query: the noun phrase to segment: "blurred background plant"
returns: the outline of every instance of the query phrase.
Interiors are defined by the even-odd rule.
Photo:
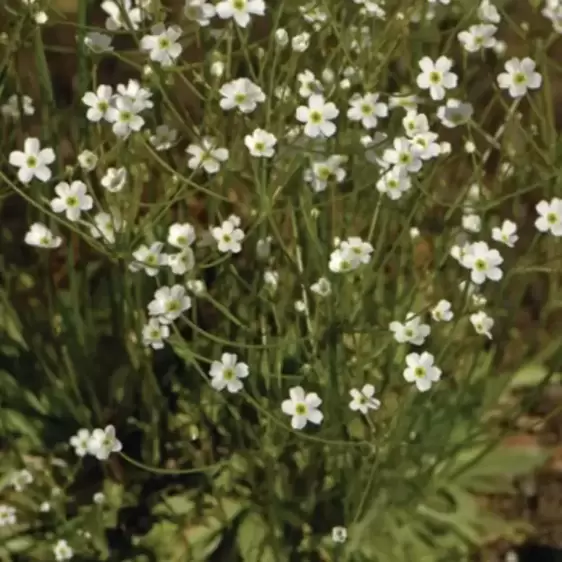
[[[473,55],[462,50],[456,35],[482,18],[482,6],[472,2],[435,3],[390,1],[383,3],[331,0],[305,6],[291,0],[265,4],[265,16],[254,12],[250,26],[222,16],[202,26],[202,2],[111,3],[105,10],[96,2],[9,2],[0,7],[1,188],[0,309],[0,555],[3,560],[238,560],[256,562],[295,560],[414,561],[467,560],[481,547],[497,540],[519,543],[534,530],[523,518],[507,519],[484,500],[490,496],[520,494],[519,486],[551,457],[557,448],[538,439],[512,441],[532,408],[543,400],[545,389],[559,387],[562,362],[560,319],[560,237],[537,232],[535,204],[560,194],[560,147],[556,109],[558,36],[537,5],[498,1],[500,20],[496,48]],[[451,56],[459,76],[458,98],[473,103],[473,116],[451,130],[430,117],[446,146],[414,176],[412,190],[396,200],[374,186],[384,175],[385,151],[401,133],[406,110],[388,96],[415,93],[419,59]],[[143,115],[144,130],[124,137],[108,124],[87,117],[86,94],[102,84],[132,93],[140,85],[153,93]],[[497,283],[469,284],[470,274],[451,255],[467,241],[485,239],[505,218],[516,221],[519,238],[514,248],[501,246],[504,275]],[[403,380],[406,357],[419,350],[408,334],[400,341],[390,323],[404,322],[410,311],[432,330],[422,350],[429,350],[443,374],[427,393]],[[297,108],[319,90],[340,109],[337,135],[318,141],[295,129]],[[542,77],[542,87],[523,98],[510,99],[496,87],[506,54],[533,58]],[[54,150],[53,175],[45,185],[17,178],[11,156],[31,136]],[[377,146],[346,111],[353,93],[379,92],[391,109]],[[153,22],[180,23],[182,55],[168,68],[149,58],[141,48]],[[156,337],[146,330],[156,289],[180,284],[191,304]],[[323,421],[300,429],[291,425],[281,406],[298,385],[320,397]],[[226,112],[220,102],[223,84],[248,77],[266,96],[256,112]],[[53,206],[54,185],[82,180],[94,205],[72,221]],[[216,391],[212,364],[233,352],[250,370],[241,392]],[[209,134],[230,152],[216,175],[189,164],[196,143]],[[194,229],[183,270],[152,245],[172,238],[170,226],[187,223]],[[371,245],[364,264],[347,274],[332,267],[333,256],[355,235]],[[209,229],[239,222],[244,234],[241,252],[220,250]],[[275,158],[253,158],[246,137],[258,126],[276,135]],[[105,435],[106,456],[84,443],[82,452],[71,437],[109,426],[116,428],[117,444]],[[29,226],[40,221],[63,239],[29,243]],[[483,309],[494,321],[490,339],[472,318]],[[442,298],[449,301],[454,318],[444,323],[433,309]],[[113,46],[101,53],[90,48],[97,32],[107,34]],[[434,116],[436,100],[420,97],[418,111]],[[126,170],[120,186],[107,174],[110,167]],[[108,212],[109,227],[103,230],[94,212]],[[105,30],[107,14],[121,26]],[[93,165],[83,163],[85,149],[93,153]],[[26,110],[24,95],[30,95],[34,110]],[[539,421],[557,413],[557,403]],[[374,384],[376,399],[364,388]],[[133,9],[145,14],[136,22]]]

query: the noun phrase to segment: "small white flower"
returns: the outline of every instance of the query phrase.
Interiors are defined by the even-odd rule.
[[[333,542],[340,544],[345,543],[347,539],[348,533],[346,528],[342,526],[336,526],[332,528],[332,538]]]
[[[17,492],[22,492],[27,486],[33,482],[33,477],[31,473],[27,469],[23,469],[12,474],[10,479],[10,483]]]
[[[25,243],[31,246],[49,249],[58,248],[62,242],[62,238],[53,234],[48,227],[40,223],[33,223],[24,238]]]
[[[101,185],[108,191],[114,193],[121,191],[124,186],[128,176],[127,171],[124,167],[117,168],[109,167],[101,180]]]
[[[184,275],[195,267],[195,257],[192,248],[184,248],[183,250],[175,254],[169,254],[167,257],[167,265],[175,275]]]
[[[225,220],[220,227],[213,227],[211,231],[212,236],[218,242],[218,250],[223,253],[231,252],[232,253],[239,253],[242,247],[241,243],[244,238],[244,232],[235,226],[231,220]]]
[[[95,32],[90,32],[85,36],[84,40],[84,44],[94,53],[99,54],[105,52],[114,51],[113,47],[111,46],[112,38],[111,36],[103,33]]]
[[[191,292],[196,296],[202,296],[206,291],[206,286],[204,280],[194,279],[189,279],[186,284],[187,289]]]
[[[129,27],[129,21],[134,30],[138,29],[139,25],[150,13],[143,8],[148,2],[139,2],[132,0],[106,0],[101,3],[101,8],[105,11],[108,16],[105,24],[107,29],[112,32],[117,31],[123,28],[126,29]],[[127,17],[122,17],[124,12]]]
[[[447,57],[441,56],[435,62],[426,56],[421,59],[418,63],[422,71],[417,78],[417,83],[420,88],[429,90],[429,94],[433,100],[442,100],[445,96],[446,89],[451,89],[457,86],[458,79],[455,73],[451,72],[453,61]]]
[[[490,24],[478,24],[470,26],[468,30],[465,30],[458,33],[458,38],[466,52],[474,53],[489,48],[493,48],[496,42],[495,34],[497,31],[497,26]]]
[[[388,117],[388,107],[385,103],[379,102],[379,94],[375,93],[368,93],[363,96],[358,95],[354,96],[350,99],[350,108],[347,113],[347,117],[353,121],[360,121],[362,125],[365,129],[372,129],[376,127],[378,122],[378,118]]]
[[[51,511],[51,505],[49,502],[45,501],[41,503],[39,507],[39,511],[42,513],[47,513]]]
[[[323,161],[314,162],[311,169],[305,170],[304,177],[305,181],[311,184],[312,188],[316,193],[324,191],[327,187],[329,182],[342,183],[347,175],[342,165],[348,158],[341,155],[332,155],[327,160]]]
[[[179,27],[174,25],[167,27],[162,23],[158,23],[151,28],[151,34],[142,37],[140,43],[141,50],[145,51],[149,51],[149,56],[152,61],[160,63],[164,67],[168,67],[173,65],[175,61],[180,55],[182,51],[182,47],[178,40],[183,33]]]
[[[494,227],[492,230],[492,239],[508,246],[512,248],[518,239],[517,230],[517,225],[513,222],[509,220],[504,220],[501,227]]]
[[[188,161],[188,167],[193,170],[197,169],[201,167],[209,174],[216,174],[220,169],[221,163],[226,162],[229,156],[229,151],[225,148],[221,148],[217,147],[214,139],[207,137],[202,139],[201,145],[192,144],[187,147],[186,151],[191,157]]]
[[[406,135],[411,138],[417,135],[429,132],[430,131],[428,117],[422,113],[418,113],[417,109],[413,110],[408,110],[406,116],[402,120],[402,122]]]
[[[230,393],[236,393],[243,389],[243,384],[240,379],[246,378],[249,374],[249,369],[247,364],[237,361],[237,354],[223,353],[221,357],[221,361],[213,361],[210,368],[209,375],[211,378],[211,386],[217,390],[221,391],[226,388]]]
[[[95,504],[100,505],[104,504],[106,500],[106,495],[102,492],[97,492],[93,495],[92,499]]]
[[[422,161],[411,140],[405,137],[396,137],[393,142],[393,148],[385,149],[382,160],[397,167],[403,168],[406,172],[413,173],[418,172],[422,166]]]
[[[299,83],[299,88],[298,92],[301,97],[306,98],[313,94],[321,94],[324,88],[322,84],[309,69],[305,69],[305,70],[297,75],[297,79]]]
[[[420,100],[417,95],[405,95],[398,94],[389,97],[389,108],[392,109],[400,107],[408,111],[414,110],[417,111],[417,107]]]
[[[375,392],[375,387],[370,384],[365,384],[361,390],[355,389],[356,388],[350,390],[350,394],[352,398],[351,402],[349,404],[349,408],[353,411],[359,411],[363,414],[366,415],[370,409],[376,410],[380,408],[381,403],[379,399],[374,398]]]
[[[155,134],[150,136],[150,142],[154,147],[156,151],[164,151],[170,149],[176,142],[178,135],[177,130],[171,128],[164,124],[163,124],[156,127]]]
[[[153,300],[149,303],[148,308],[149,315],[157,318],[160,323],[165,324],[170,324],[180,317],[182,314],[191,308],[191,298],[186,293],[185,287],[176,284],[171,287],[164,286],[156,290],[154,294]]]
[[[312,292],[322,297],[328,297],[331,293],[331,284],[329,280],[325,277],[321,277],[313,284],[312,284],[310,288]]]
[[[394,166],[380,177],[376,184],[376,188],[379,192],[387,195],[390,199],[395,200],[399,199],[404,193],[411,189],[411,180],[404,168],[400,166]]]
[[[496,24],[500,23],[501,19],[500,15],[495,5],[491,4],[490,0],[482,0],[478,9],[478,16],[482,21]]]
[[[283,28],[278,28],[275,32],[275,38],[276,42],[279,47],[283,48],[287,46],[289,42],[289,36],[287,30]]]
[[[448,128],[453,128],[466,123],[471,117],[473,113],[473,106],[469,103],[465,103],[452,98],[447,100],[446,104],[439,107],[437,112],[437,116],[443,125]]]
[[[277,141],[276,137],[272,134],[262,129],[256,128],[251,135],[245,135],[244,142],[250,153],[253,157],[262,157],[271,158],[274,154]]]
[[[113,425],[107,425],[104,429],[98,428],[93,430],[88,445],[88,452],[93,455],[99,460],[107,460],[111,453],[122,451],[122,444],[116,437],[115,429]]]
[[[264,282],[272,292],[275,292],[278,286],[279,280],[279,271],[267,270],[264,273]]]
[[[124,226],[124,223],[120,216],[121,215],[114,210],[111,214],[103,212],[97,213],[94,217],[94,223],[90,228],[91,235],[95,238],[101,238],[105,242],[111,244],[115,243],[115,233],[121,231]]]
[[[149,247],[143,244],[136,249],[133,254],[134,261],[128,265],[131,272],[136,272],[144,270],[147,275],[154,278],[158,273],[160,267],[166,265],[167,261],[167,256],[162,252],[164,244],[161,242],[155,242]]]
[[[266,7],[264,0],[221,0],[216,6],[216,14],[222,19],[233,19],[240,27],[245,28],[250,23],[251,15],[264,16]]]
[[[462,259],[461,264],[468,269],[471,269],[471,279],[473,283],[482,284],[487,279],[498,281],[503,277],[503,273],[499,266],[503,261],[503,259],[497,250],[489,248],[487,243],[483,242],[477,242],[470,245],[468,249],[465,253]]]
[[[528,89],[538,89],[542,83],[542,78],[540,74],[535,71],[536,65],[534,61],[527,56],[523,60],[514,57],[504,64],[506,72],[500,73],[497,78],[498,84],[501,89],[507,89],[512,98],[519,98],[526,94]]]
[[[299,34],[294,36],[291,41],[291,46],[293,51],[301,53],[306,51],[310,44],[310,34],[307,32],[303,32]]]
[[[87,119],[92,122],[98,122],[103,119],[108,120],[109,118],[109,113],[112,108],[112,104],[114,96],[112,86],[100,85],[95,92],[86,92],[82,98],[82,102],[89,107],[86,114]]]
[[[411,147],[414,155],[424,160],[429,160],[441,155],[441,149],[439,143],[437,142],[438,136],[437,134],[430,131],[424,133],[420,133],[414,136],[411,140]]]
[[[83,150],[78,156],[78,162],[80,166],[84,171],[89,172],[93,171],[96,168],[98,160],[97,156],[92,152],[88,150]]]
[[[309,421],[314,424],[319,425],[323,419],[323,415],[319,408],[322,401],[316,393],[306,393],[301,386],[290,388],[289,393],[290,399],[282,401],[282,413],[292,416],[291,425],[294,429],[303,429]]]
[[[215,6],[206,0],[185,0],[184,13],[186,17],[190,20],[197,22],[200,26],[205,27],[209,25],[211,20],[216,14]]]
[[[143,118],[137,113],[141,110],[137,104],[127,97],[120,96],[115,99],[115,106],[108,109],[106,116],[107,121],[113,123],[112,130],[117,137],[126,138],[133,132],[137,132],[141,130],[145,122]]]
[[[304,131],[305,135],[311,138],[315,138],[320,136],[327,137],[333,136],[336,132],[336,126],[332,121],[339,115],[339,111],[333,102],[326,102],[323,96],[319,94],[313,94],[308,99],[308,106],[299,106],[296,111],[296,117],[298,121],[305,124]]]
[[[267,237],[259,240],[256,244],[256,254],[257,258],[263,261],[267,260],[271,253],[271,246],[272,236]]]
[[[170,334],[170,330],[167,324],[161,324],[157,318],[151,318],[145,326],[144,324],[142,331],[143,345],[147,347],[150,346],[156,350],[161,349],[165,346],[163,340],[167,339]]]
[[[484,335],[490,339],[492,339],[491,329],[492,329],[494,324],[494,320],[490,317],[483,311],[478,312],[470,315],[470,320],[476,332],[481,335]]]
[[[64,562],[72,559],[74,555],[74,551],[68,544],[66,540],[61,539],[54,545],[53,550],[54,555],[57,562]]]
[[[477,233],[481,231],[482,223],[481,219],[478,215],[474,214],[465,214],[462,218],[462,223],[463,229],[469,232]]]
[[[130,102],[137,113],[142,111],[145,109],[151,109],[154,105],[151,99],[152,95],[151,91],[141,86],[137,80],[130,79],[126,86],[122,84],[117,84],[117,91],[120,96]]]
[[[169,228],[168,233],[167,242],[177,248],[182,249],[188,248],[193,245],[196,239],[195,228],[189,223],[174,223]]]
[[[17,175],[19,180],[24,184],[28,184],[34,177],[43,182],[47,182],[51,179],[52,173],[48,166],[55,161],[55,154],[52,148],[47,148],[41,149],[40,141],[36,138],[27,138],[24,142],[24,151],[12,151],[9,156],[9,161],[10,165],[19,168]]]
[[[10,525],[15,525],[17,521],[15,508],[11,506],[3,504],[0,504],[0,528]]]
[[[389,328],[393,333],[395,340],[399,343],[408,343],[414,345],[422,345],[430,333],[430,325],[422,323],[420,316],[416,316],[413,312],[408,312],[405,323],[393,321],[389,324]]]
[[[247,78],[239,78],[223,85],[219,91],[222,97],[219,104],[223,110],[230,110],[234,108],[239,109],[242,113],[247,114],[253,112],[256,108],[258,104],[264,102],[266,97],[262,89]]]
[[[76,456],[83,457],[88,453],[88,446],[91,435],[89,429],[83,428],[79,429],[76,435],[72,436],[69,441],[70,445],[74,448]]]
[[[403,373],[404,379],[408,382],[414,382],[417,388],[421,392],[428,391],[435,382],[439,381],[442,373],[441,369],[434,365],[434,356],[430,353],[424,351],[420,354],[416,353],[411,353],[406,356],[406,362],[407,366]]]
[[[441,321],[448,322],[453,319],[453,313],[451,310],[451,303],[445,299],[441,299],[437,304],[431,311],[431,314],[434,321]]]
[[[34,114],[35,110],[32,99],[26,95],[19,97],[15,93],[8,98],[7,103],[1,106],[0,111],[4,116],[16,119],[20,117],[20,103],[23,114],[29,116]]]
[[[536,209],[539,215],[535,222],[535,227],[541,232],[549,232],[554,236],[558,237],[562,236],[562,199],[555,197],[550,200],[550,202],[543,200],[536,205]]]
[[[68,220],[74,222],[80,219],[81,213],[92,209],[93,205],[93,198],[87,194],[87,186],[81,181],[73,181],[70,185],[66,182],[62,182],[56,185],[55,192],[58,197],[52,199],[50,203],[51,209],[56,213],[65,213]]]

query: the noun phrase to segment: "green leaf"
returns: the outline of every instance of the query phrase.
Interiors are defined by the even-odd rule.
[[[286,560],[287,557],[276,554],[271,544],[271,530],[267,523],[261,515],[253,511],[247,514],[242,520],[238,528],[237,539],[238,549],[241,557],[244,562],[278,562],[281,560]]]

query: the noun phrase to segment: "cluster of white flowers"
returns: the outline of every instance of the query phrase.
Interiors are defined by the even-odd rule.
[[[104,428],[96,428],[91,432],[85,428],[80,429],[77,434],[71,437],[69,442],[74,449],[77,456],[83,457],[89,454],[95,457],[99,460],[107,460],[111,453],[122,451],[122,443],[117,439],[115,429],[113,425],[109,425]]]
[[[373,250],[373,246],[369,242],[363,241],[360,237],[354,236],[342,241],[337,241],[336,247],[330,255],[329,270],[335,273],[344,273],[352,271],[370,262]]]

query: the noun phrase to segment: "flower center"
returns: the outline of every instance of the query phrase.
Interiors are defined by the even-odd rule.
[[[313,110],[315,111],[311,111],[309,116],[310,120],[313,124],[318,124],[322,122],[322,115],[319,111]]]
[[[548,213],[546,217],[548,223],[550,224],[554,224],[557,222],[558,218],[557,214],[550,212],[552,213]]]
[[[410,328],[406,328],[405,330],[405,334],[408,338],[412,338],[414,335],[414,331]]]
[[[260,142],[256,142],[255,145],[256,150],[261,151],[262,151],[265,149],[265,145],[264,142],[258,141]]]
[[[175,312],[179,310],[180,308],[180,303],[176,300],[175,299],[168,301],[166,304],[166,311],[169,312]]]
[[[244,9],[246,6],[246,0],[233,0],[233,1],[232,5],[234,9],[239,11],[244,10]]]
[[[170,40],[166,37],[161,37],[158,42],[160,49],[168,49],[170,46]]]
[[[363,114],[366,115],[370,115],[372,112],[372,107],[368,104],[362,104],[360,109]]]
[[[77,197],[73,196],[68,196],[66,199],[66,203],[68,207],[74,207],[78,206],[78,202],[79,204]]]
[[[28,168],[33,168],[37,166],[37,158],[33,156],[29,156],[26,161],[26,164]]]
[[[102,112],[106,112],[109,107],[109,105],[107,101],[99,101],[97,105],[98,110]]]
[[[234,97],[234,99],[237,104],[241,104],[246,101],[247,96],[243,93],[237,93]]]
[[[155,265],[157,262],[157,257],[153,254],[149,254],[146,258],[145,262],[149,265]]]
[[[401,153],[399,156],[399,162],[403,164],[407,164],[410,163],[411,159],[411,155],[408,153]]]
[[[160,334],[159,330],[155,328],[156,329],[151,330],[150,335],[151,339],[160,339]]]
[[[223,234],[223,241],[229,243],[232,241],[232,237],[228,234]]]
[[[131,121],[132,117],[132,113],[129,111],[122,111],[120,114],[120,120],[123,122],[127,122]]]
[[[306,414],[307,410],[307,408],[306,404],[302,403],[298,403],[295,407],[295,412],[296,414],[301,416]]]
[[[477,259],[476,261],[475,259],[475,269],[479,270],[477,271],[482,271],[486,269],[487,268],[487,264],[485,260],[481,259]]]
[[[228,381],[232,380],[236,377],[235,376],[233,369],[229,368],[225,368],[223,372],[223,378]]]
[[[520,72],[516,72],[513,76],[513,80],[515,84],[524,84],[526,81],[526,76],[524,73]]]
[[[414,369],[414,375],[418,378],[422,378],[425,376],[425,372],[426,373],[424,368],[419,366]]]
[[[432,71],[429,75],[429,81],[433,84],[439,84],[441,81],[441,73],[436,71]]]

